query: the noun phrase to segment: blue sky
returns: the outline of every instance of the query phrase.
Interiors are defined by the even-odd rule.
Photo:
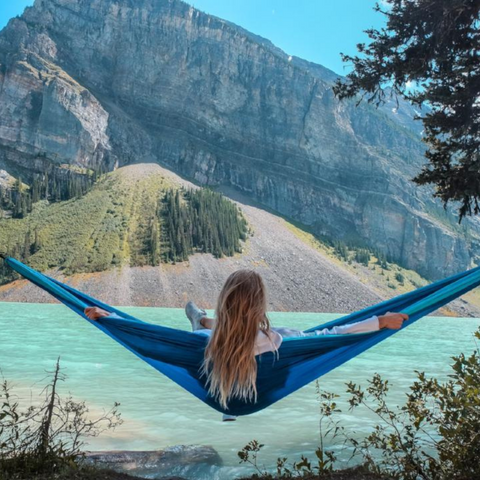
[[[376,0],[189,0],[196,8],[233,22],[268,39],[288,53],[323,65],[341,74],[347,73],[340,59],[340,52],[353,54],[357,43],[367,40],[363,30],[373,26],[379,28],[383,22],[383,16],[372,11]],[[34,0],[0,0],[0,29],[12,18],[22,13],[25,7],[32,4]]]

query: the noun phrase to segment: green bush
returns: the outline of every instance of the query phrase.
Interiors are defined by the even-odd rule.
[[[347,384],[349,411],[361,410],[375,415],[378,421],[367,436],[360,440],[354,437],[355,432],[342,426],[336,415],[342,413],[337,404],[338,395],[318,389],[320,401],[320,433],[322,442],[316,453],[316,460],[312,462],[305,458],[287,468],[287,458],[278,458],[276,475],[258,467],[258,455],[263,445],[251,441],[239,454],[241,461],[252,464],[257,472],[253,478],[276,479],[303,478],[318,478],[333,471],[338,452],[328,451],[323,448],[323,441],[328,439],[343,443],[353,453],[350,458],[356,458],[367,470],[380,477],[402,480],[474,480],[480,478],[480,378],[480,352],[477,348],[470,356],[461,354],[453,358],[452,371],[447,380],[442,382],[435,378],[428,378],[423,372],[417,372],[417,378],[408,391],[405,405],[388,406],[389,382],[375,374],[365,389],[352,382]],[[474,336],[480,340],[480,329]],[[357,411],[357,416],[363,416],[362,411]]]
[[[361,406],[374,413],[380,421],[368,436],[361,441],[357,441],[347,436],[348,441],[360,455],[370,470],[382,474],[387,474],[402,480],[471,480],[480,478],[480,465],[478,461],[480,450],[480,359],[478,348],[468,357],[462,354],[453,358],[452,371],[447,381],[441,382],[437,379],[428,377],[423,373],[417,371],[417,379],[410,388],[404,406],[389,407],[387,400],[389,383],[376,374],[365,389],[352,383],[347,384],[350,408],[354,410]],[[480,330],[474,335],[480,340]]]
[[[119,403],[99,418],[92,419],[89,415],[89,410],[85,403],[76,401],[71,397],[63,398],[58,393],[58,384],[66,379],[61,372],[58,360],[52,380],[42,392],[43,398],[40,402],[21,408],[17,396],[12,393],[10,384],[4,380],[0,387],[0,476],[1,480],[12,479],[33,479],[38,475],[44,478],[51,478],[66,469],[70,471],[81,468],[83,456],[82,450],[88,437],[95,437],[107,429],[113,429],[122,423],[118,409]]]
[[[371,258],[371,254],[369,250],[367,249],[356,249],[355,254],[355,261],[365,266],[368,266]]]
[[[344,242],[337,240],[333,242],[334,252],[334,253],[338,258],[342,260],[347,261],[349,260],[349,253],[347,245]]]

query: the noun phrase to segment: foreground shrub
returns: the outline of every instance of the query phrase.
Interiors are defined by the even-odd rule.
[[[17,397],[11,393],[11,385],[5,380],[0,386],[0,478],[30,478],[35,475],[51,475],[78,467],[83,456],[82,450],[88,437],[95,437],[107,429],[113,429],[122,423],[118,409],[119,404],[115,404],[111,410],[94,419],[90,419],[89,410],[85,403],[75,401],[71,396],[64,398],[58,394],[58,384],[67,378],[60,371],[58,360],[50,383],[45,387],[39,404],[21,407]]]
[[[480,353],[478,348],[469,356],[462,354],[453,358],[452,371],[447,380],[443,382],[435,378],[428,378],[423,372],[417,372],[417,378],[410,388],[404,405],[389,406],[388,401],[389,382],[375,374],[365,389],[352,382],[347,384],[349,411],[363,410],[374,414],[378,420],[370,434],[359,441],[354,432],[346,429],[335,417],[340,411],[337,402],[339,395],[318,390],[321,417],[320,424],[321,444],[315,453],[314,462],[302,456],[301,460],[288,466],[286,458],[279,458],[275,475],[258,466],[258,455],[263,445],[253,440],[238,453],[241,462],[252,464],[257,473],[252,478],[276,479],[299,478],[323,478],[331,475],[340,452],[327,451],[324,447],[324,440],[343,440],[344,447],[350,452],[350,459],[354,459],[379,478],[388,478],[404,480],[472,480],[480,478],[480,371]],[[474,336],[480,340],[480,329]]]
[[[404,405],[391,408],[387,405],[388,382],[375,375],[365,390],[352,383],[347,385],[351,410],[363,406],[376,414],[380,421],[374,428],[371,434],[361,441],[348,438],[349,443],[353,445],[356,453],[360,453],[371,470],[378,472],[387,472],[396,477],[407,480],[449,480],[453,479],[468,480],[480,478],[480,464],[478,460],[480,452],[480,358],[478,348],[469,357],[462,354],[453,358],[452,372],[447,381],[442,382],[435,378],[429,378],[423,373],[417,371],[417,379],[411,387]],[[480,340],[480,331],[474,335]]]

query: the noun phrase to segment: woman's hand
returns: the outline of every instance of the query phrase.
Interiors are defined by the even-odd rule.
[[[379,325],[380,329],[386,328],[389,329],[397,329],[395,330],[402,328],[403,322],[409,319],[409,315],[402,313],[398,313],[388,312],[384,315],[378,317],[379,321]]]
[[[107,311],[97,307],[89,307],[84,310],[85,315],[90,319],[93,320],[97,320],[100,318],[105,317],[110,315],[110,312]]]

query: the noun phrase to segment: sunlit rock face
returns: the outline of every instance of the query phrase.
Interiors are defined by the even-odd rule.
[[[0,169],[27,175],[48,162],[93,166],[103,163],[110,168],[134,162],[156,161],[205,185],[231,185],[267,206],[311,227],[316,233],[379,249],[392,259],[433,279],[467,268],[471,260],[471,247],[461,231],[439,214],[440,208],[431,199],[431,193],[417,189],[410,181],[424,162],[419,126],[414,123],[412,108],[402,104],[399,110],[390,104],[380,110],[363,104],[356,108],[354,102],[337,102],[330,89],[336,75],[323,67],[285,54],[269,42],[230,23],[201,12],[177,0],[38,0],[21,18],[12,20],[0,35]]]
[[[139,477],[169,480],[185,480],[184,476],[190,478],[208,478],[214,469],[223,464],[221,457],[213,447],[196,445],[179,445],[168,447],[163,450],[149,451],[114,451],[88,452],[83,460],[88,464],[92,464],[102,468],[112,469],[120,472],[138,475]],[[168,475],[173,471],[180,473],[182,477]]]

